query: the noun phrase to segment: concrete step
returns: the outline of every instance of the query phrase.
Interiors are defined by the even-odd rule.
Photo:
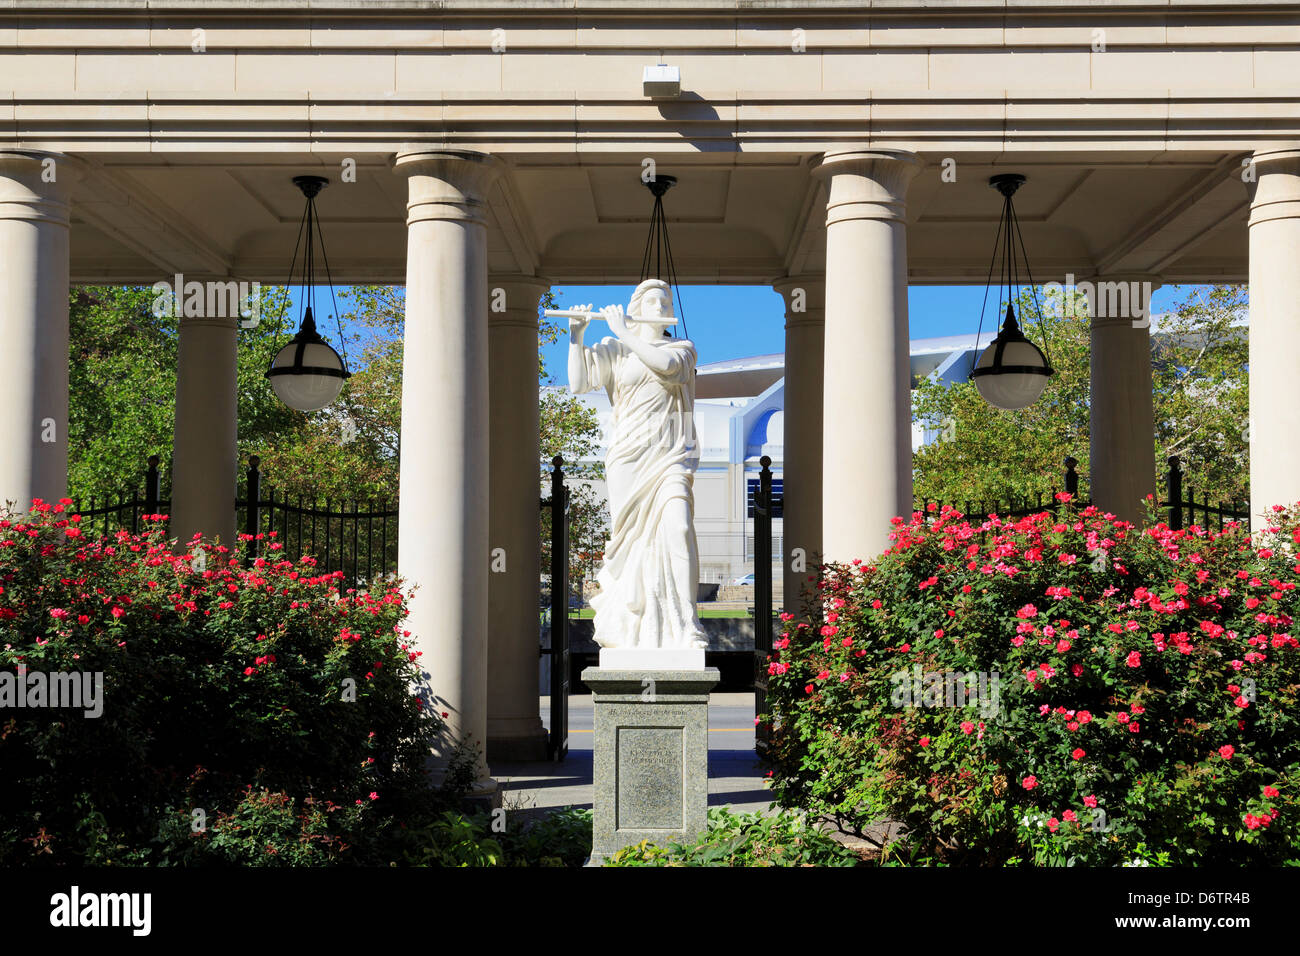
[[[732,603],[752,606],[754,599],[754,593],[755,589],[753,585],[739,585],[725,584],[720,586],[716,600],[719,603]],[[773,598],[774,606],[780,606],[783,595],[783,582],[777,579],[773,584]]]

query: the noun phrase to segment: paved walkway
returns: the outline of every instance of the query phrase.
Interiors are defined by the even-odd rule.
[[[566,760],[556,763],[523,762],[517,763],[492,762],[489,769],[502,788],[502,805],[508,810],[525,811],[567,806],[592,807],[593,709],[590,695],[569,697],[569,752]],[[764,774],[754,755],[754,693],[711,694],[709,709],[709,806],[728,805],[737,812],[767,811],[772,800],[763,785]],[[541,717],[549,729],[548,697],[541,698]]]

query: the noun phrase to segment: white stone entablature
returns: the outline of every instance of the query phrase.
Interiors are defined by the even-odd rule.
[[[44,0],[16,0],[0,12],[0,112],[12,143],[83,155],[91,165],[75,196],[72,281],[151,281],[177,273],[283,281],[282,248],[296,225],[296,196],[285,177],[310,170],[339,180],[345,161],[356,163],[356,182],[322,197],[321,213],[338,237],[335,276],[342,281],[404,281],[404,192],[389,173],[393,154],[414,146],[459,146],[500,155],[508,169],[490,192],[490,268],[501,274],[546,274],[560,281],[637,281],[644,209],[620,187],[648,156],[683,177],[668,212],[679,221],[678,273],[701,282],[766,282],[779,275],[821,270],[824,189],[807,175],[813,155],[850,144],[914,151],[926,161],[907,199],[910,282],[982,281],[989,212],[982,180],[1012,166],[1031,178],[1019,201],[1045,279],[1086,270],[1158,273],[1168,282],[1247,277],[1241,161],[1263,145],[1300,139],[1294,77],[1300,74],[1300,25],[1281,3],[1116,2],[1083,6],[1046,2],[706,2],[525,2],[509,5],[461,2],[242,3],[124,0],[109,7]],[[662,57],[682,70],[683,96],[654,101],[641,95],[640,69]],[[945,180],[944,160],[954,161],[956,182]]]

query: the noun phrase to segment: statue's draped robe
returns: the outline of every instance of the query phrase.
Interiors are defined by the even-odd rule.
[[[671,357],[671,367],[664,375],[655,372],[616,338],[608,337],[584,352],[588,385],[606,389],[612,409],[612,434],[606,456],[606,479],[612,531],[597,578],[599,593],[592,598],[596,643],[603,647],[705,647],[708,641],[696,615],[695,594],[699,562],[694,524],[693,481],[700,457],[693,417],[696,351],[689,340],[672,339],[655,346]],[[686,527],[665,519],[665,509],[674,498],[685,501]],[[689,593],[678,583],[689,568]]]

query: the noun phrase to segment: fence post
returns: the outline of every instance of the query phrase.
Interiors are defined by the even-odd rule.
[[[762,455],[758,489],[754,501],[754,573],[755,577],[754,626],[755,700],[756,713],[764,713],[766,709],[767,685],[767,662],[773,648],[772,625],[772,599],[771,486],[770,457]],[[761,756],[766,754],[771,744],[771,724],[770,720],[756,728],[756,752]]]
[[[260,524],[260,512],[259,508],[260,498],[260,457],[256,455],[250,455],[246,484],[246,522],[245,529],[246,533],[253,536],[249,543],[249,556],[255,558],[258,554],[259,550],[256,538]]]
[[[159,506],[160,494],[159,455],[149,455],[145,481],[145,514],[156,514]]]
[[[1063,460],[1066,468],[1064,479],[1065,485],[1065,491],[1077,499],[1078,491],[1078,476],[1075,469],[1078,463],[1076,459],[1072,456],[1068,456]]]
[[[568,524],[567,514],[568,492],[564,479],[562,456],[557,455],[552,458],[551,489],[551,656],[550,707],[551,730],[548,750],[551,761],[559,761],[566,758],[568,747],[569,639],[568,601],[569,597]]]
[[[770,457],[762,455],[758,492],[755,502],[755,543],[754,558],[755,580],[755,645],[766,654],[772,650],[771,616],[772,612],[772,549],[771,545],[772,505]]]
[[[1168,460],[1169,467],[1167,481],[1170,513],[1169,520],[1169,526],[1171,530],[1181,530],[1183,526],[1182,501],[1182,474],[1178,456],[1171,456]]]

